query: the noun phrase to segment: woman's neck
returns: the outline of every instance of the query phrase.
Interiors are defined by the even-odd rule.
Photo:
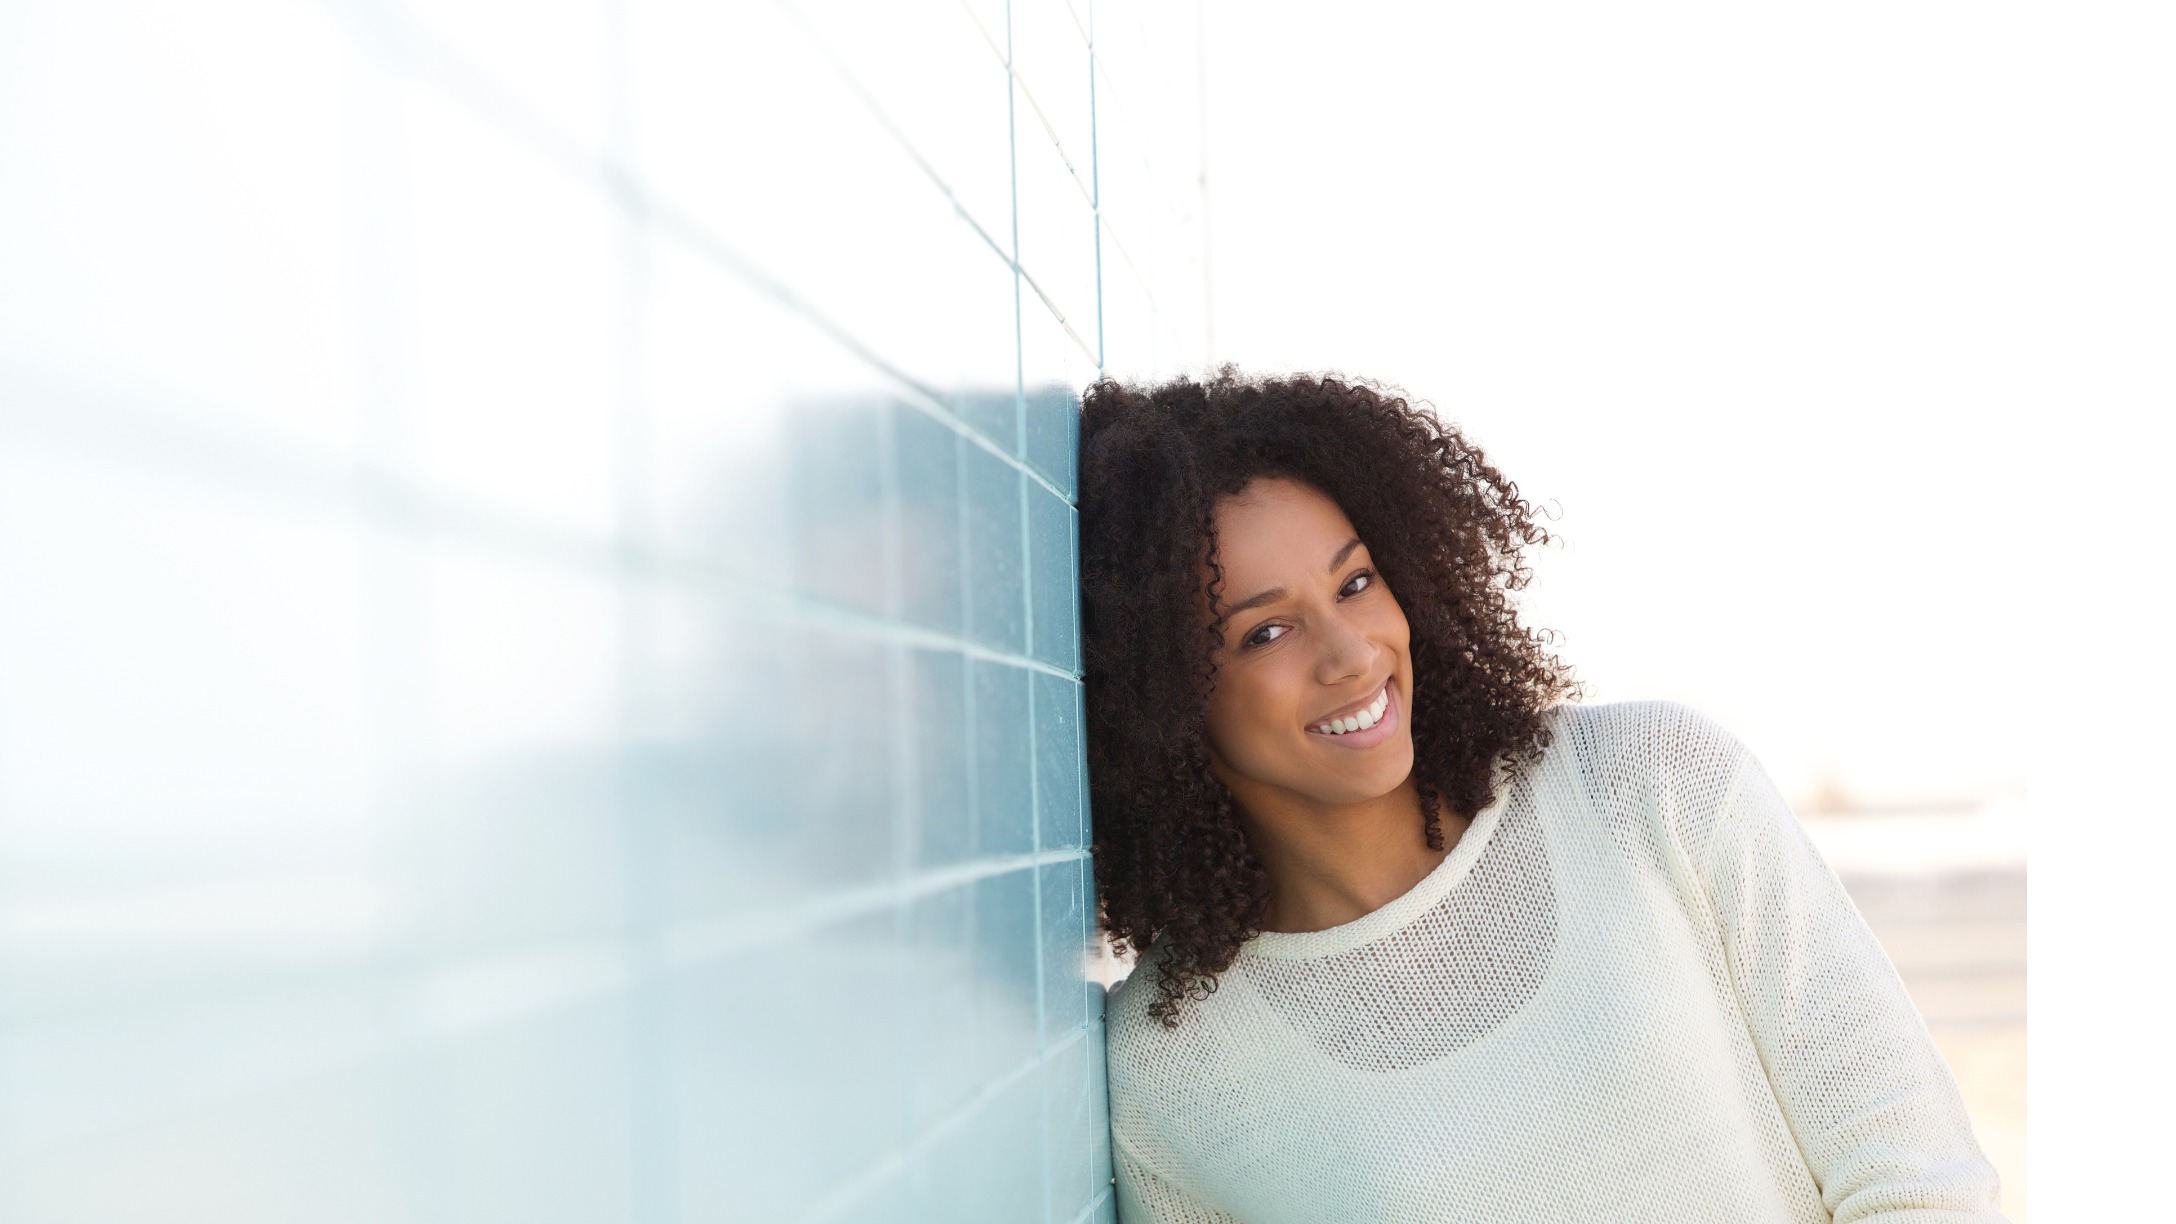
[[[1373,800],[1327,809],[1283,795],[1236,795],[1252,842],[1270,877],[1272,900],[1263,930],[1297,932],[1321,930],[1355,920],[1404,895],[1442,862],[1469,825],[1467,817],[1438,807],[1445,850],[1433,850],[1427,846],[1418,790],[1410,778],[1402,787]]]

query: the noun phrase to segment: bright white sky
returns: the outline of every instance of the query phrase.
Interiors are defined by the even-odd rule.
[[[1560,504],[1564,548],[1543,555],[1528,604],[1535,622],[1558,629],[1594,700],[1663,696],[1698,704],[1749,740],[1788,794],[1803,795],[1823,777],[1869,803],[1995,796],[2023,785],[2028,676],[2049,647],[2027,628],[2038,587],[2070,581],[2027,535],[2054,495],[2034,425],[2068,407],[2047,326],[2067,255],[2048,225],[2070,184],[2047,181],[2069,91],[2092,84],[2050,30],[1990,6],[1850,3],[1784,8],[1722,4],[1315,5],[1208,0],[1205,27],[1215,355],[1250,369],[1338,369],[1397,382],[1467,428],[1531,498]]]

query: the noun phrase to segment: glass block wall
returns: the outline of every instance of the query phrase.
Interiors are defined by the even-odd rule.
[[[1205,356],[1195,10],[1086,0],[572,0],[395,4],[393,0],[41,1],[0,7],[0,1221],[48,1222],[1049,1221],[1111,1219],[1074,586],[1075,396],[1100,370],[1163,371]]]

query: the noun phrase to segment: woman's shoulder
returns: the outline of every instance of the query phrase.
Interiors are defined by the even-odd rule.
[[[1562,704],[1550,708],[1543,717],[1551,737],[1550,755],[1564,751],[1589,768],[1600,767],[1613,773],[1628,768],[1636,771],[1703,772],[1714,768],[1733,769],[1746,755],[1744,744],[1717,720],[1691,705],[1669,700],[1635,700],[1588,705]]]
[[[1245,993],[1238,965],[1217,974],[1207,989],[1191,993],[1177,1009],[1175,1024],[1168,1024],[1153,1011],[1162,998],[1161,965],[1166,948],[1161,938],[1141,953],[1129,975],[1111,988],[1105,1007],[1107,1038],[1114,1084],[1128,1070],[1167,1076],[1189,1066],[1197,1067],[1215,1052],[1229,1052],[1232,1040],[1242,1037],[1247,1026],[1243,1015],[1233,1013],[1234,992]]]
[[[1215,997],[1187,999],[1178,1012],[1176,1025],[1168,1025],[1150,1010],[1162,997],[1158,979],[1159,945],[1142,952],[1130,974],[1111,988],[1105,1008],[1108,1077],[1114,1128],[1127,1133],[1154,1129],[1173,1097],[1186,1095],[1178,1089],[1216,1053],[1205,1039],[1206,1016]]]
[[[1720,722],[1695,707],[1674,701],[1644,700],[1585,706],[1561,705],[1547,715],[1552,741],[1543,761],[1565,785],[1553,788],[1565,810],[1582,812],[1619,831],[1644,830],[1638,840],[1652,838],[1657,847],[1673,842],[1693,862],[1702,862],[1730,799],[1759,767],[1748,748]]]
[[[1159,966],[1165,946],[1160,939],[1140,953],[1128,975],[1110,987],[1105,1009],[1108,1040],[1114,1051],[1122,1047],[1135,1048],[1146,1042],[1158,1045],[1168,1045],[1184,1025],[1171,1028],[1149,1013],[1161,996],[1158,984]],[[1182,1013],[1195,1009],[1181,1008]]]

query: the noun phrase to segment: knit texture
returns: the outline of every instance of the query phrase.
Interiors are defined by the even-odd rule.
[[[1186,1005],[1174,1030],[1149,1018],[1154,970],[1145,965],[1114,991],[1109,1010],[1109,1070],[1120,1215],[1125,1224],[1321,1224],[1325,1221],[1673,1222],[2000,1220],[1997,1176],[1976,1145],[1956,1085],[1882,949],[1757,762],[1715,722],[1674,703],[1630,703],[1552,710],[1552,748],[1505,778],[1445,861],[1404,896],[1353,922],[1314,933],[1265,933],[1247,943],[1210,998]]]

